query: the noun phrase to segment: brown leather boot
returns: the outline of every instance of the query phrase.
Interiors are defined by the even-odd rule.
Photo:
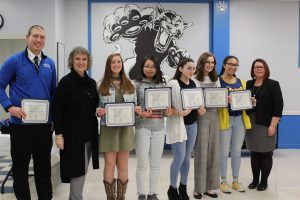
[[[107,195],[107,200],[116,200],[116,179],[114,179],[112,183],[108,183],[107,181],[103,180],[104,186],[105,186],[105,190]]]
[[[128,179],[124,182],[123,182],[119,179],[117,179],[117,200],[125,200],[125,195],[127,187],[128,181],[129,181]]]

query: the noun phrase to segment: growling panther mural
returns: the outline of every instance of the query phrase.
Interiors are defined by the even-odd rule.
[[[180,15],[171,10],[166,10],[159,4],[155,7],[146,7],[141,9],[135,4],[128,4],[123,7],[116,8],[113,13],[105,17],[103,24],[104,25],[103,38],[106,43],[115,44],[119,52],[126,48],[126,46],[119,46],[118,41],[123,39],[134,43],[134,56],[129,58],[125,58],[124,64],[125,66],[125,70],[128,71],[131,79],[135,79],[139,75],[141,62],[147,55],[151,54],[155,56],[159,64],[167,63],[169,67],[175,68],[181,57],[185,56],[189,57],[189,53],[186,49],[179,47],[176,43],[183,35],[185,30],[193,25],[191,22],[185,22]]]

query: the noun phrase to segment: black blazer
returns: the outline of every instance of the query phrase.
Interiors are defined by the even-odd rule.
[[[61,158],[60,167],[61,171],[60,171],[62,182],[67,183],[69,182],[71,177],[78,177],[85,174],[85,141],[91,141],[92,157],[93,169],[99,169],[98,138],[98,122],[95,113],[96,109],[99,104],[99,96],[96,87],[96,82],[85,74],[85,78],[81,78],[73,69],[71,72],[60,80],[56,92],[54,104],[54,126],[56,134],[63,134],[64,140],[64,150],[60,151],[60,160]]]
[[[277,117],[281,118],[282,116],[283,104],[283,99],[281,89],[278,81],[277,81],[270,79],[266,79],[256,92],[255,96],[257,100],[256,106],[256,110],[255,123],[269,127],[272,119],[272,117]],[[249,80],[246,84],[246,88],[252,91],[253,94],[254,83],[254,80]]]

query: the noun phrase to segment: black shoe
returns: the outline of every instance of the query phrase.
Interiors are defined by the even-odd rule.
[[[138,198],[138,200],[146,200],[146,195],[139,195]]]
[[[257,191],[265,191],[268,187],[269,186],[265,183],[260,183],[257,187]]]
[[[259,183],[253,182],[252,182],[248,185],[248,189],[253,189],[257,188],[258,184]]]
[[[168,198],[170,200],[181,200],[181,199],[178,193],[177,188],[173,188],[170,184],[170,186],[167,192]]]
[[[212,198],[217,198],[219,196],[215,193],[211,193],[205,192],[204,194]]]
[[[195,199],[202,199],[202,194],[200,193],[194,192],[193,195]]]
[[[179,193],[180,196],[182,200],[189,200],[189,195],[188,197],[186,185],[184,185],[180,183],[180,185],[178,189]]]

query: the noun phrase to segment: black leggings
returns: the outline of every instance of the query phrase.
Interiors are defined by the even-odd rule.
[[[264,184],[267,184],[268,178],[272,168],[273,162],[272,158],[273,152],[255,152],[251,151],[251,165],[253,177],[253,182],[255,183],[259,183],[259,177],[261,172],[261,180],[260,182]]]

